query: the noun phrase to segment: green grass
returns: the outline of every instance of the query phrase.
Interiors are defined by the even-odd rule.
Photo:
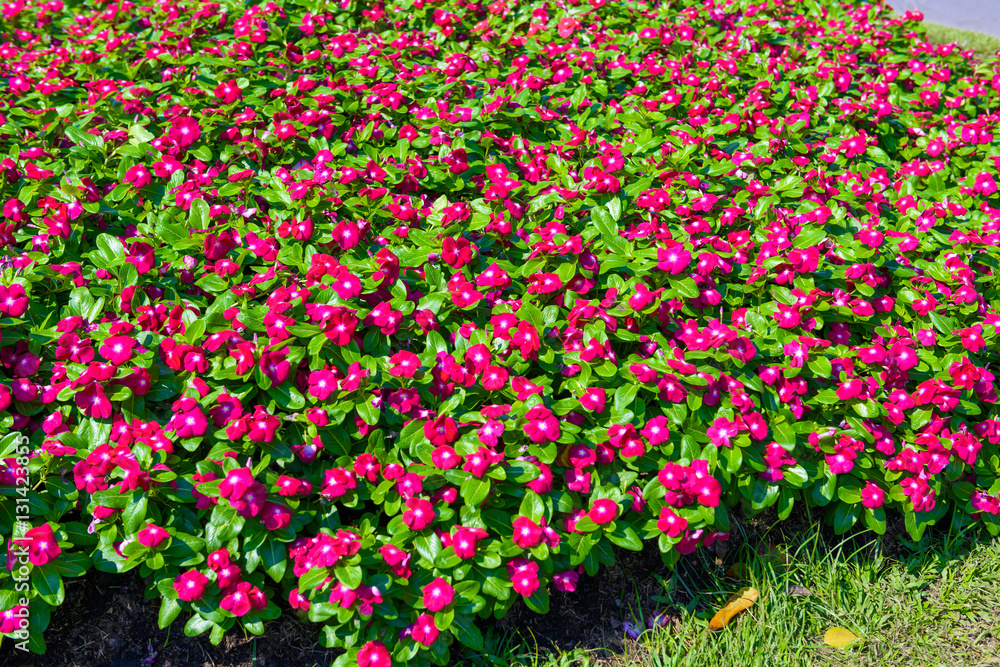
[[[927,535],[919,544],[902,539],[884,540],[870,534],[828,540],[818,530],[779,545],[788,558],[761,557],[757,551],[776,546],[770,539],[750,540],[726,558],[727,563],[745,563],[749,582],[726,578],[721,567],[703,553],[700,562],[683,564],[665,581],[658,599],[674,616],[669,628],[646,631],[638,640],[625,640],[622,651],[599,649],[546,652],[530,637],[490,634],[486,652],[472,663],[497,667],[610,667],[751,666],[770,667],[832,665],[987,667],[1000,665],[1000,545],[984,532]],[[761,591],[761,600],[716,634],[708,629],[708,620],[734,591],[747,584]],[[864,639],[843,650],[823,645],[823,634],[833,626],[845,627]]]
[[[964,50],[973,50],[979,59],[993,58],[1000,49],[1000,38],[989,35],[950,27],[932,23],[923,23],[928,41],[937,44],[957,43]]]

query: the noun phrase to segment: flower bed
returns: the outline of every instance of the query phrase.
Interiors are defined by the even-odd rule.
[[[901,512],[913,537],[942,519],[1000,530],[1000,423],[995,418],[998,241],[996,116],[1000,75],[948,46],[930,46],[915,37],[918,13],[891,19],[883,6],[806,2],[671,3],[436,3],[134,4],[17,2],[3,5],[2,214],[0,441],[0,534],[12,535],[0,587],[0,634],[39,653],[51,610],[64,600],[64,577],[139,569],[161,601],[161,627],[183,617],[185,632],[218,642],[235,626],[260,635],[267,620],[289,612],[315,623],[323,645],[347,649],[338,662],[361,665],[447,663],[454,642],[480,648],[477,617],[500,617],[518,601],[545,613],[551,587],[568,592],[623,549],[659,548],[667,563],[727,536],[732,508],[787,517],[796,504],[819,508],[840,533],[859,525],[884,532],[888,512]]]

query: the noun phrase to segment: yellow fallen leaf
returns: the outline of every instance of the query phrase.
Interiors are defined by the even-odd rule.
[[[834,627],[827,630],[824,637],[824,644],[842,649],[855,641],[860,639],[860,637],[847,629],[839,627]]]
[[[712,630],[719,630],[728,624],[734,616],[740,612],[749,608],[755,604],[759,597],[759,592],[755,589],[746,587],[741,589],[730,598],[724,607],[717,612],[710,621],[709,626]]]

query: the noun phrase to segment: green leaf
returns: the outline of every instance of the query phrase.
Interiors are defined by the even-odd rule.
[[[548,613],[550,600],[548,590],[544,587],[540,586],[531,596],[523,598],[526,606],[537,614],[544,614]]]
[[[329,575],[329,568],[324,567],[322,568],[312,568],[305,572],[299,579],[298,584],[298,588],[304,593],[319,587]]]
[[[479,628],[477,627],[473,616],[469,614],[456,614],[452,622],[450,629],[457,639],[464,645],[475,651],[483,651],[483,636]]]
[[[604,209],[600,208],[595,208],[591,210],[591,220],[602,236],[606,238],[619,236],[619,232],[616,220],[611,214]]]
[[[108,234],[103,233],[98,235],[97,240],[97,244],[101,255],[107,268],[115,267],[126,261],[126,251],[125,247],[120,240]]]
[[[370,400],[366,397],[355,404],[358,413],[365,422],[367,424],[371,426],[377,425],[381,414],[380,410],[372,406]]]
[[[136,124],[129,127],[129,135],[139,143],[147,143],[153,141],[156,136],[149,132],[144,126]]]
[[[635,530],[627,524],[621,521],[617,521],[614,530],[604,534],[611,542],[620,547],[629,550],[638,552],[642,550],[643,546],[642,542]]]
[[[682,296],[689,298],[696,298],[700,295],[700,291],[693,279],[689,277],[686,277],[681,279],[675,279],[670,282],[670,287]]]
[[[266,538],[264,544],[258,548],[265,571],[275,582],[280,583],[285,574],[287,563],[287,555],[286,546],[272,538]]]
[[[461,494],[465,504],[471,507],[478,507],[489,495],[491,488],[491,482],[489,478],[478,479],[470,476],[461,486]]]
[[[184,630],[185,635],[191,637],[200,635],[212,628],[214,624],[201,616],[200,614],[196,614],[190,618],[186,624]]]
[[[147,509],[148,497],[144,494],[133,492],[130,500],[123,513],[123,529],[127,535],[131,535],[139,530],[145,520]]]
[[[203,230],[208,228],[210,217],[210,211],[208,203],[201,197],[192,201],[188,214],[188,226],[194,229]]]
[[[102,137],[98,135],[88,133],[82,128],[75,125],[70,125],[65,127],[65,135],[74,143],[92,149],[98,150],[104,147],[104,141]]]
[[[843,534],[852,528],[861,514],[861,508],[856,505],[852,505],[841,502],[836,505],[833,518],[834,528],[836,534]]]
[[[772,422],[771,425],[774,439],[779,444],[787,446],[794,446],[796,441],[796,433],[790,424],[783,422]]]
[[[620,199],[616,197],[608,201],[607,209],[612,219],[616,222],[620,221],[623,207]]]
[[[833,500],[836,489],[836,476],[828,473],[826,478],[816,482],[812,488],[811,496],[815,504],[821,506],[825,506]]]
[[[615,391],[614,398],[614,408],[616,412],[623,412],[631,405],[639,390],[640,384],[626,383],[621,386]]]
[[[520,505],[519,514],[529,518],[538,524],[545,515],[545,505],[542,499],[535,492],[528,490],[525,495]]]
[[[357,566],[339,566],[334,569],[335,577],[347,587],[351,589],[355,589],[361,586],[363,579],[363,572],[361,568]]]
[[[818,244],[827,238],[827,231],[821,228],[809,227],[807,226],[798,234],[793,238],[793,246],[796,248],[807,248]],[[790,179],[785,179],[783,183]],[[797,177],[788,177],[791,178],[799,178]]]
[[[31,585],[41,598],[47,603],[53,606],[58,606],[62,604],[65,596],[65,592],[63,582],[61,577],[50,562],[49,564],[34,567],[31,572]]]
[[[96,504],[113,509],[124,509],[128,506],[131,496],[127,495],[121,495],[116,488],[104,490],[96,492],[90,496]]]
[[[829,359],[823,356],[817,356],[809,360],[808,366],[815,375],[817,377],[826,379],[832,377],[832,365]],[[829,401],[830,404],[837,402],[835,391],[831,390],[824,390],[831,393],[834,400]],[[819,401],[823,403],[828,401]],[[817,396],[817,400],[820,398]]]
[[[302,410],[306,405],[306,399],[297,389],[287,382],[276,387],[272,387],[267,390],[267,394],[282,408],[289,411],[293,411]]]
[[[865,508],[864,513],[864,519],[866,526],[879,535],[885,534],[887,527],[886,515],[884,508]]]
[[[165,630],[175,620],[182,610],[182,607],[178,600],[167,598],[163,598],[161,604],[158,616],[158,627]]]

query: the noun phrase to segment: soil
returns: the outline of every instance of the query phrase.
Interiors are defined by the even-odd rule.
[[[212,646],[206,637],[188,637],[183,634],[184,619],[178,620],[165,631],[158,628],[159,599],[145,600],[143,581],[136,572],[120,575],[91,572],[79,579],[66,579],[66,602],[53,612],[51,624],[45,633],[47,652],[41,656],[12,652],[12,644],[6,642],[0,653],[0,665],[15,667],[260,667],[330,665],[337,653],[322,648],[317,642],[319,626],[301,623],[289,613],[269,624],[263,637],[241,636],[231,632],[219,646]]]

